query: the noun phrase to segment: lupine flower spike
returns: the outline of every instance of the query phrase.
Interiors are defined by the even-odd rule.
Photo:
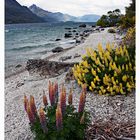
[[[35,121],[35,117],[33,113],[32,112],[30,105],[28,104],[27,108],[27,112],[30,123],[33,124]]]
[[[26,112],[27,112],[27,108],[29,103],[26,95],[24,95],[24,107]]]
[[[55,102],[55,98],[54,93],[53,82],[52,84],[49,80],[49,97],[51,106],[53,106]]]
[[[45,114],[43,108],[40,108],[39,113],[39,117],[41,125],[42,128],[44,133],[48,133],[48,130],[46,121]]]
[[[45,107],[48,105],[47,96],[45,95],[45,91],[43,89],[43,103]]]
[[[85,101],[85,93],[83,91],[80,96],[80,97],[79,105],[78,112],[83,112],[84,111]]]
[[[85,114],[85,112],[84,112],[80,120],[80,124],[84,124]]]
[[[73,100],[72,102],[73,98],[73,92],[72,94],[73,90],[71,87],[70,92],[70,93],[68,97],[68,101],[69,105],[73,105],[72,104]]]
[[[66,90],[64,86],[62,84],[62,90],[60,96],[60,106],[61,108],[63,116],[64,115],[66,107]]]
[[[60,105],[58,103],[56,111],[56,127],[58,131],[62,129],[62,114]]]
[[[55,83],[55,101],[57,104],[58,100],[58,83]]]
[[[30,96],[30,106],[31,110],[35,117],[36,115],[37,117],[37,111],[35,103],[34,98],[31,94]]]

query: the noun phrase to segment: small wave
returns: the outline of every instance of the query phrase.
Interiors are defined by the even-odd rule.
[[[30,50],[38,48],[44,48],[48,47],[48,48],[52,46],[53,46],[54,43],[46,43],[48,44],[38,45],[26,46],[15,48],[10,49],[13,51],[23,51]]]
[[[5,30],[6,33],[10,32],[8,31],[10,30]]]
[[[75,43],[75,40],[67,40],[69,41],[64,41],[60,42],[60,45],[67,44],[71,44]]]

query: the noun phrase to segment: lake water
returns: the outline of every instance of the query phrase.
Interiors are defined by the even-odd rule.
[[[63,47],[63,48],[72,46],[73,45],[72,42],[74,42],[73,38],[67,39],[64,38],[64,34],[68,32],[69,31],[64,28],[73,28],[77,27],[77,32],[80,32],[85,29],[78,28],[81,23],[66,22],[68,23],[52,23],[54,24],[46,23],[41,23],[21,24],[15,24],[5,25],[5,68],[6,72],[10,70],[10,68],[14,67],[19,64],[25,63],[28,59],[37,58],[42,58],[43,56],[47,56],[45,55],[53,49],[51,48],[59,47]],[[96,23],[85,23],[88,25],[93,25]],[[58,38],[62,40],[60,41],[54,41]],[[73,33],[73,37],[75,34],[76,33]]]

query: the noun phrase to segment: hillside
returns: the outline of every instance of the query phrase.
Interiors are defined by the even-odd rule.
[[[5,22],[6,24],[19,23],[30,23],[43,22],[44,20],[39,17],[38,17],[30,11],[27,7],[23,6],[22,6],[15,0],[5,0]]]

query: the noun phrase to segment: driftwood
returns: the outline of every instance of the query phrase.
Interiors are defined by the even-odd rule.
[[[34,75],[39,74],[41,76],[48,76],[52,77],[62,74],[64,72],[68,71],[69,67],[73,67],[75,63],[58,62],[54,61],[50,61],[42,59],[32,59],[28,60],[26,65],[26,69],[29,73],[31,75],[36,74]]]
[[[86,131],[86,140],[135,140],[135,123],[130,122],[126,123],[115,124],[110,122],[105,123],[101,121],[102,122],[98,121],[100,122],[97,122],[89,126],[89,127]]]

